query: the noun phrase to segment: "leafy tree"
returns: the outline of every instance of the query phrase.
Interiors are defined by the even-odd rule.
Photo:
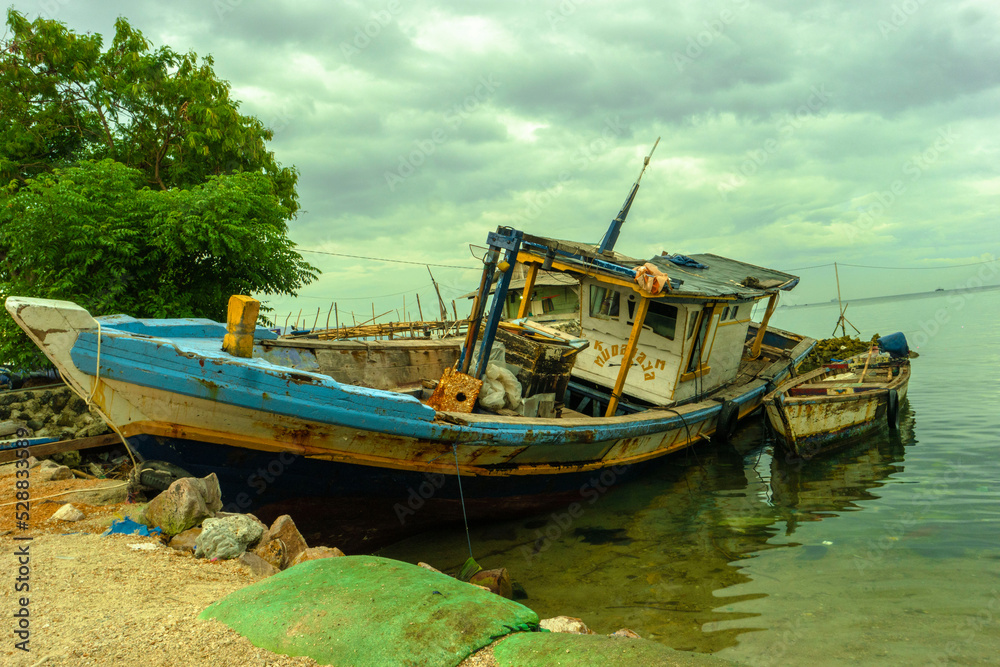
[[[14,10],[7,10],[8,35],[0,44],[0,231],[0,297],[13,294],[73,300],[97,314],[122,312],[140,317],[223,317],[228,296],[235,293],[292,293],[315,278],[315,269],[302,260],[287,237],[287,223],[297,214],[296,170],[281,166],[265,147],[272,134],[257,118],[240,114],[226,83],[215,76],[211,58],[199,60],[195,53],[179,54],[164,46],[155,49],[123,19],[118,19],[113,44],[104,51],[101,35],[77,35],[60,23],[39,18],[32,23]],[[0,361],[26,367],[39,359],[32,345],[8,317],[0,318]]]

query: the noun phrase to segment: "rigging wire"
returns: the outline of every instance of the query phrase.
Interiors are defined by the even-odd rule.
[[[930,270],[956,268],[989,264],[994,264],[997,260],[939,266],[910,267],[866,265],[837,262],[837,265],[856,268],[860,268],[890,270]],[[798,271],[835,266],[833,262],[829,263],[790,269],[786,269],[783,271]]]
[[[463,266],[442,264],[405,260],[358,255],[325,251],[297,248],[297,252],[303,252],[367,260],[376,261],[436,267],[469,270],[478,269],[474,266]]]
[[[474,266],[466,266],[432,263],[418,261],[368,256],[300,248],[296,248],[300,252],[311,253],[350,258],[384,262],[467,270],[473,270],[479,268]],[[995,263],[996,259],[986,261],[938,266],[891,266],[869,265],[837,262],[838,265],[847,267],[886,270],[935,270],[975,266]],[[801,271],[835,266],[833,262],[788,269],[782,269],[786,271]],[[470,248],[474,247],[470,243]]]
[[[409,294],[415,291],[430,289],[433,285],[429,284],[394,293],[371,296],[357,297],[342,297],[336,298],[312,296],[308,295],[296,295],[293,299],[312,299],[322,301],[328,303],[334,301],[361,300],[369,300],[401,295],[404,294]]]

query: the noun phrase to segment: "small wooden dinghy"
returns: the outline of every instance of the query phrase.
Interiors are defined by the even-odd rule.
[[[898,429],[900,411],[905,399],[910,373],[909,352],[902,333],[884,337],[869,353],[858,355],[843,362],[834,363],[786,381],[766,396],[763,401],[768,421],[783,445],[796,456],[807,459],[826,450],[848,443],[875,430],[887,428],[894,430]]]

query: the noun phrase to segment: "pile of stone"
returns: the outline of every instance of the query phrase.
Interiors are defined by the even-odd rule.
[[[0,438],[15,437],[50,437],[62,440],[97,436],[111,431],[100,417],[90,410],[84,401],[67,387],[59,387],[0,392]]]
[[[170,539],[168,546],[187,552],[193,552],[196,557],[217,560],[237,559],[259,576],[267,576],[305,561],[345,555],[340,549],[325,547],[309,547],[289,515],[279,516],[269,528],[253,515],[223,512],[220,487],[217,476],[213,473],[203,478],[186,477],[176,480],[164,491],[151,500],[142,515],[142,522],[151,527],[159,527]]]

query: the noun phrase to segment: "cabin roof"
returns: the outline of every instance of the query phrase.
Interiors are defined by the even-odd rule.
[[[799,283],[799,278],[793,275],[708,253],[689,255],[690,259],[705,266],[705,268],[695,268],[679,265],[670,259],[669,255],[656,256],[648,261],[672,278],[678,278],[684,282],[679,287],[671,291],[689,294],[703,294],[709,296],[734,296],[744,298],[759,297],[776,289],[789,290]]]
[[[671,293],[712,297],[729,296],[740,298],[759,298],[778,289],[789,290],[799,283],[799,277],[790,274],[709,253],[690,255],[686,257],[664,253],[647,260],[635,259],[614,251],[598,253],[597,246],[570,241],[543,238],[525,235],[524,240],[536,253],[539,246],[551,248],[564,260],[573,255],[584,264],[589,264],[588,260],[598,260],[598,264],[605,262],[629,269],[633,269],[648,261],[656,266],[671,278]],[[704,267],[700,268],[677,264],[688,258]]]

